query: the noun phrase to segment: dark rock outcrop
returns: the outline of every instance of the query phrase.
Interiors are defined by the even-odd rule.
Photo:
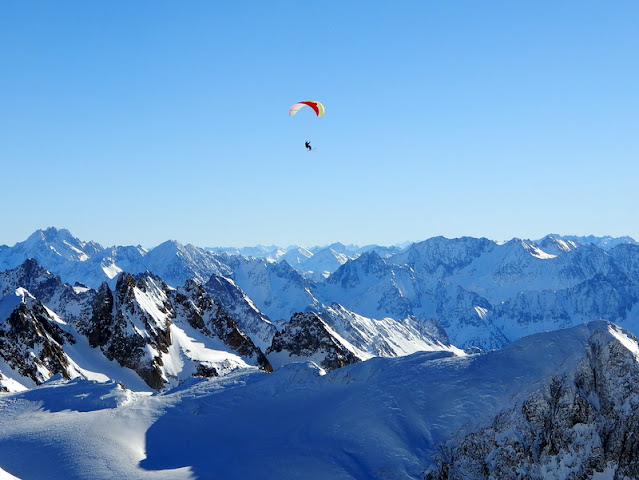
[[[275,335],[272,345],[267,349],[266,354],[283,353],[288,353],[288,356],[303,357],[321,359],[318,363],[327,370],[332,370],[361,361],[358,357],[337,339],[328,326],[316,313],[311,312],[295,313],[284,329]]]
[[[265,355],[239,327],[235,319],[215,300],[208,294],[202,285],[193,280],[188,280],[183,288],[174,293],[175,304],[180,306],[183,313],[192,327],[201,331],[210,337],[217,337],[239,355],[255,360],[258,366],[265,371],[272,373],[273,369]]]
[[[74,338],[62,330],[52,318],[41,302],[31,298],[26,298],[18,305],[4,322],[0,323],[0,355],[6,364],[23,376],[29,378],[37,385],[47,380],[53,375],[58,374],[67,379],[71,378],[69,369],[70,365],[69,359],[64,350],[64,345],[76,343]]]

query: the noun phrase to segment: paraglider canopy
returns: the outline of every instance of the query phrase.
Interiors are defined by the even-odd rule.
[[[317,117],[321,117],[325,112],[324,106],[320,102],[316,101],[301,101],[303,102],[298,102],[292,105],[289,109],[289,116],[295,115],[299,110],[305,106],[310,107],[315,113]]]

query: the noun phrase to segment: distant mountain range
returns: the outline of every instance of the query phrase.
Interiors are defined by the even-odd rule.
[[[320,314],[334,304],[369,319],[391,318],[397,321],[411,320],[419,324],[434,323],[444,330],[452,343],[460,347],[498,348],[524,335],[547,329],[561,328],[598,318],[608,319],[635,332],[637,316],[639,244],[631,238],[585,237],[549,235],[537,241],[514,239],[501,244],[484,238],[463,237],[456,239],[437,237],[413,244],[394,247],[331,245],[327,247],[299,248],[258,247],[238,250],[255,256],[210,250],[168,241],[150,250],[130,246],[103,248],[98,243],[81,241],[63,229],[38,230],[24,242],[0,248],[0,269],[15,268],[30,257],[69,284],[78,282],[97,290],[104,281],[113,289],[121,271],[134,275],[149,272],[157,276],[170,287],[178,288],[191,278],[206,287],[228,311],[233,312],[258,345],[268,349],[277,324],[288,321],[295,313],[309,311]]]

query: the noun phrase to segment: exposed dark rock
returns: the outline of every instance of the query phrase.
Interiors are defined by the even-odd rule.
[[[192,327],[202,331],[210,337],[217,337],[241,356],[255,359],[259,367],[268,372],[273,372],[272,367],[264,354],[240,328],[237,323],[219,303],[210,297],[202,285],[195,281],[189,279],[181,291],[174,294],[177,304],[181,305],[189,323]]]
[[[63,349],[63,345],[76,343],[73,337],[64,331],[52,320],[45,307],[35,299],[21,302],[5,321],[0,324],[0,355],[6,364],[37,384],[44,382],[52,375],[59,374],[65,378],[69,379],[69,360]]]
[[[288,352],[289,356],[310,357],[319,356],[323,358],[320,365],[327,370],[333,370],[360,361],[360,359],[337,340],[327,325],[316,313],[311,312],[295,313],[289,323],[285,325],[284,329],[276,334],[272,344],[266,352],[267,355],[282,352]]]
[[[194,376],[209,378],[220,376],[219,375],[217,371],[214,367],[207,366],[202,364],[198,364],[196,371],[193,375]]]
[[[107,283],[105,281],[99,288],[93,304],[93,314],[86,333],[90,344],[93,348],[106,345],[112,333],[113,321],[113,314],[114,300],[112,292]]]

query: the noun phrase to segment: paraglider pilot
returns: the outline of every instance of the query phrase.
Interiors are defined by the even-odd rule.
[[[310,152],[312,149],[312,148],[309,141],[307,141],[305,142],[305,146]]]

